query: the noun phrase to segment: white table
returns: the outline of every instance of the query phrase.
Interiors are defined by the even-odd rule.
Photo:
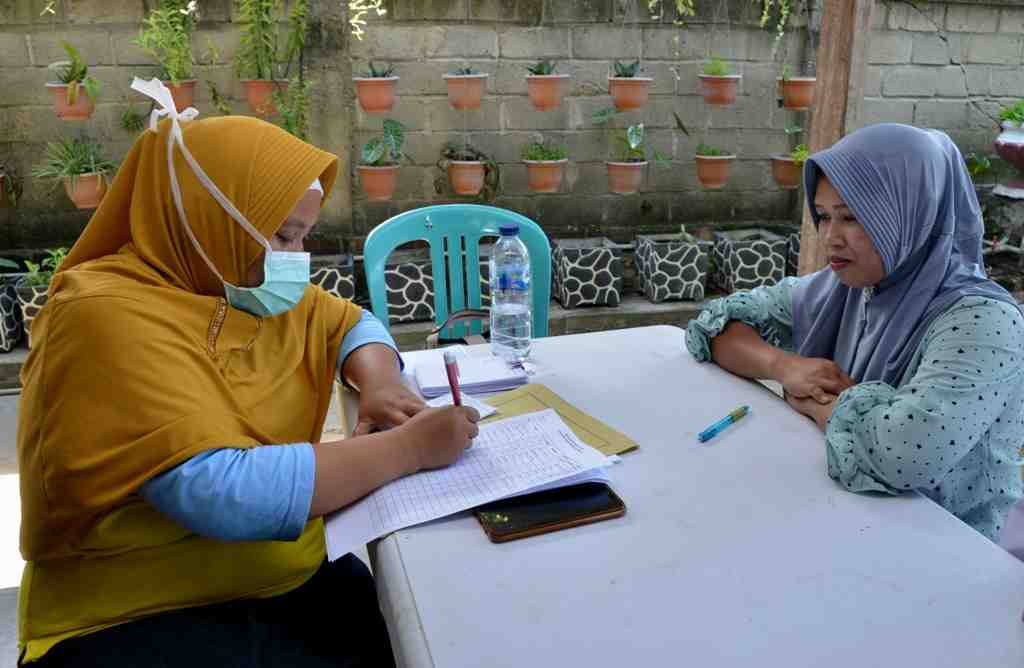
[[[761,386],[738,379],[712,365],[697,365],[684,350],[682,330],[665,326],[536,340],[537,381],[635,439],[642,447],[611,470],[614,486],[629,508],[624,518],[500,545],[491,544],[469,513],[399,532],[371,546],[371,557],[399,666],[640,668],[667,666],[849,667],[882,666],[982,668],[1024,667],[1024,565],[923,496],[871,496],[848,493],[827,477],[821,433]],[[706,445],[696,444],[696,433],[742,403],[753,406],[753,414]],[[406,357],[413,365],[424,352]]]

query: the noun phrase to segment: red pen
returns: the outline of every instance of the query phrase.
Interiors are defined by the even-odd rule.
[[[453,398],[454,405],[458,406],[462,405],[459,381],[459,371],[455,354],[449,350],[444,352],[444,359],[447,376]]]

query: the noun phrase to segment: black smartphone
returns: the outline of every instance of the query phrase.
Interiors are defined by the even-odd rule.
[[[474,512],[483,529],[492,542],[499,543],[622,516],[626,510],[625,504],[608,485],[598,482],[589,482],[529,494],[493,502],[476,508]]]

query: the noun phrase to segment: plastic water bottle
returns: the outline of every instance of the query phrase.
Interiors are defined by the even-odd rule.
[[[513,365],[522,363],[529,355],[531,345],[532,313],[530,262],[528,250],[518,236],[519,230],[518,224],[500,227],[501,238],[495,246],[489,262],[491,299],[490,322],[491,352]]]

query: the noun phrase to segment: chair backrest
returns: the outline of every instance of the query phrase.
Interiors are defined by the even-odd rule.
[[[434,289],[435,322],[439,326],[445,322],[451,313],[467,308],[481,308],[479,243],[482,237],[500,237],[499,226],[513,224],[519,225],[519,236],[529,251],[532,288],[532,332],[534,337],[547,337],[551,279],[550,245],[544,232],[535,222],[517,213],[497,207],[467,204],[448,204],[420,208],[397,215],[378,225],[367,237],[364,248],[364,268],[374,314],[387,326],[389,321],[385,277],[385,265],[390,254],[403,243],[421,240],[429,243]],[[464,337],[464,325],[457,325],[445,336]],[[479,335],[482,328],[480,323],[472,323],[471,332]]]

